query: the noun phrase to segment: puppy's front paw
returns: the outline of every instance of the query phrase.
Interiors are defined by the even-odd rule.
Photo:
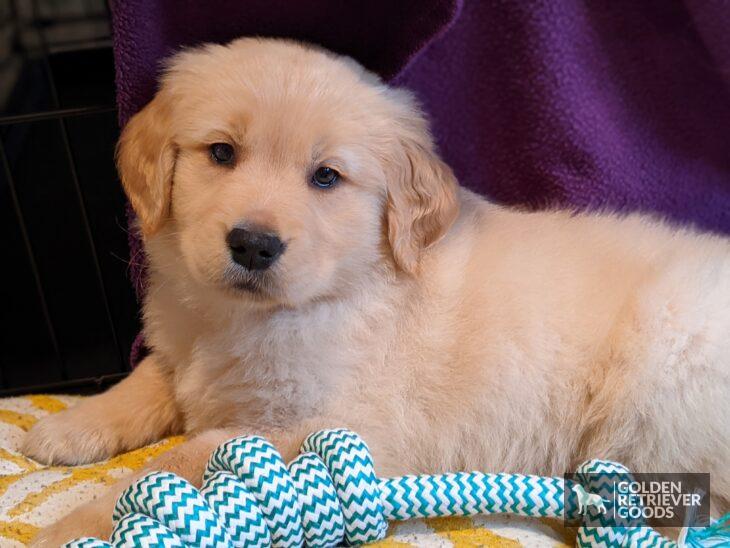
[[[94,417],[86,416],[73,408],[66,411],[43,418],[27,432],[20,450],[25,455],[41,463],[50,464],[76,465],[99,461],[108,458],[114,454],[117,444],[113,430],[103,428]]]
[[[93,501],[80,507],[56,523],[42,530],[33,540],[30,545],[31,547],[56,548],[71,540],[83,537],[93,537],[101,539],[108,539],[111,532],[111,511],[107,504],[97,504]]]

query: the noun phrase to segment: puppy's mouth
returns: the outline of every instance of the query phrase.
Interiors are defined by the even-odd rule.
[[[270,272],[252,272],[239,267],[232,267],[226,269],[223,278],[223,284],[227,290],[239,294],[244,294],[259,299],[269,299],[273,297],[274,291],[274,285],[272,281]]]
[[[246,280],[242,281],[233,283],[233,288],[237,290],[248,292],[256,294],[260,293],[262,289],[260,282],[255,280]]]

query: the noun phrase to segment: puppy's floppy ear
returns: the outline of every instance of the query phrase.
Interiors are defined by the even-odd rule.
[[[172,140],[171,117],[169,101],[163,94],[159,95],[131,119],[124,128],[117,146],[117,164],[123,186],[139,219],[143,235],[149,236],[157,232],[168,216],[173,173],[176,153]]]
[[[398,93],[397,97],[401,110],[395,127],[396,141],[388,160],[387,179],[387,219],[389,240],[396,263],[403,270],[412,274],[416,272],[422,251],[440,240],[446,233],[457,217],[459,212],[458,184],[452,170],[440,158],[436,152],[425,120],[409,95]]]

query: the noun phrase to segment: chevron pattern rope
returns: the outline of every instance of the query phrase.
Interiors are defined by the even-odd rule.
[[[209,548],[258,547],[292,548],[304,546],[318,548],[369,543],[384,538],[388,520],[484,514],[509,513],[524,516],[580,519],[577,506],[565,492],[577,483],[559,478],[513,474],[455,473],[436,475],[410,475],[388,479],[377,478],[368,447],[360,437],[344,428],[315,432],[304,441],[301,454],[287,467],[274,447],[262,437],[251,436],[232,439],[217,448],[209,460],[200,492],[185,480],[169,473],[150,473],[131,485],[118,499],[113,516],[115,527],[109,542],[84,537],[66,544],[64,548],[151,547]],[[578,548],[643,547],[678,548],[677,543],[667,540],[649,527],[615,527],[596,514],[579,528],[577,543]],[[583,464],[576,475],[584,490],[603,496],[610,487],[600,474],[629,473],[622,465],[606,461],[592,460]],[[721,545],[693,542],[685,544],[694,547]]]

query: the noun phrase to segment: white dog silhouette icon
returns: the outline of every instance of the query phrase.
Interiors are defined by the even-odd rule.
[[[581,515],[585,515],[590,507],[596,508],[601,514],[605,514],[607,510],[604,503],[604,499],[597,495],[592,493],[588,493],[579,483],[572,486],[572,490],[576,495],[578,502],[578,510]]]

